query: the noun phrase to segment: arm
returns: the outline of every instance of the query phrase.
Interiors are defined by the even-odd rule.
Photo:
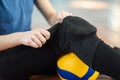
[[[39,28],[40,29],[37,29],[25,32],[19,32],[6,35],[4,35],[0,36],[0,51],[5,50],[9,48],[11,48],[19,45],[23,45],[30,46],[36,48],[40,47],[45,44],[46,40],[48,40],[50,37],[50,33],[47,31],[43,29]],[[53,25],[57,23],[58,22],[62,22],[63,18],[71,14],[63,11],[61,12],[56,12],[55,10],[50,3],[49,0],[36,0],[36,5],[38,8],[42,13],[45,17],[47,21],[48,21],[50,25]],[[46,8],[47,6],[47,10]]]
[[[17,37],[19,33],[14,33],[12,34],[0,36],[0,51],[10,48],[16,46],[21,44],[19,43],[17,38],[19,37]]]
[[[53,26],[55,24],[59,22],[61,23],[64,17],[71,15],[73,14],[63,11],[59,12],[58,12],[54,9],[49,0],[36,0],[36,5],[37,7],[42,13],[50,25]]]
[[[11,48],[19,45],[23,45],[30,46],[34,48],[37,48],[42,47],[42,44],[43,46],[50,37],[50,33],[47,31],[43,29],[39,28],[34,30],[23,32],[19,32],[6,35],[4,35],[0,36],[0,51],[5,50],[9,48]]]

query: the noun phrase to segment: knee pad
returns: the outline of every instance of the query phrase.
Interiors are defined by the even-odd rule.
[[[81,60],[73,53],[69,53],[65,55],[60,58],[57,62],[57,70],[59,77],[63,80],[96,80],[99,75],[99,72],[98,72],[94,70],[88,66]]]
[[[62,53],[66,53],[70,52],[71,51],[75,53],[78,57],[88,65],[91,67],[92,67],[92,63],[94,54],[96,49],[98,45],[102,40],[101,40],[97,37],[96,32],[97,31],[96,27],[95,27],[87,21],[79,17],[73,16],[69,16],[65,18],[64,18],[63,22],[55,25],[47,31],[50,31],[51,35],[50,41],[54,44],[55,44],[55,48],[57,49],[60,54],[57,55],[63,55]],[[63,52],[61,53],[59,52]]]

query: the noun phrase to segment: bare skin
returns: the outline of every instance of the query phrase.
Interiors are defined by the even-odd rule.
[[[0,38],[0,51],[5,50],[9,48],[10,48],[20,45],[30,46],[34,48],[38,48],[43,46],[50,37],[50,33],[46,30],[41,28],[36,28],[38,29],[30,30],[32,31],[20,32],[13,33],[6,35],[1,35]],[[61,23],[63,19],[67,16],[71,15],[73,14],[63,11],[57,12],[53,7],[49,1],[50,0],[36,0],[36,5],[41,13],[42,13],[48,22],[51,26],[57,23]],[[47,10],[46,8],[47,6]]]

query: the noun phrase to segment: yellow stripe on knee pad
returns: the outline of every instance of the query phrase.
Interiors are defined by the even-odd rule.
[[[87,80],[94,80],[98,77],[99,73],[98,72],[93,70],[93,69],[88,66],[80,59],[73,53],[69,53],[65,55],[60,58],[57,63],[58,69],[57,68],[58,73],[62,80],[67,80],[65,79],[69,80],[71,79],[66,79],[71,77],[72,79],[73,77],[79,80],[82,80],[87,78]]]

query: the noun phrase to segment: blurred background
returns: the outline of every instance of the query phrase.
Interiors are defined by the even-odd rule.
[[[77,16],[81,17],[85,19],[95,26],[98,30],[98,32],[97,33],[100,38],[108,44],[113,47],[116,46],[116,47],[120,47],[120,0],[50,0],[53,5],[56,9],[56,10],[60,11],[63,10],[70,12],[75,16]],[[38,27],[46,28],[46,29],[50,27],[40,12],[37,11],[36,7],[34,7],[34,10],[32,20],[32,26],[33,28]]]

